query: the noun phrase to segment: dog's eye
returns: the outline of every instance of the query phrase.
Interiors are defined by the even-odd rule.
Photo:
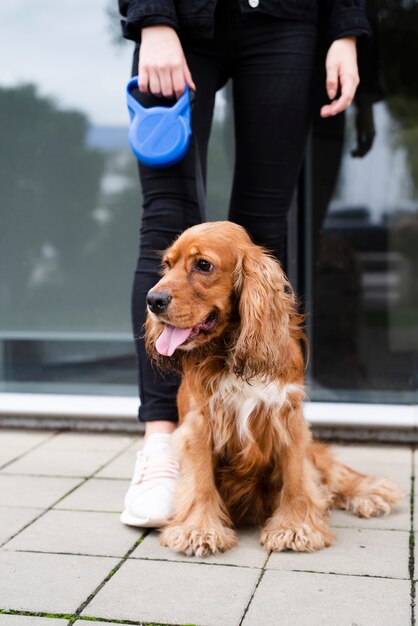
[[[213,264],[208,261],[204,259],[197,260],[196,267],[199,271],[207,273],[213,270]]]
[[[161,263],[161,267],[163,271],[168,271],[170,268],[171,267],[169,262],[167,260],[163,260]]]

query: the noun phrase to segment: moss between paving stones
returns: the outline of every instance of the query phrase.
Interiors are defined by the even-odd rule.
[[[72,620],[72,623],[77,623],[77,621],[86,621],[107,623],[114,624],[119,624],[129,626],[198,626],[195,624],[183,624],[149,623],[126,620],[110,619],[101,617],[87,616],[83,616],[71,614],[56,614],[40,612],[22,611],[7,609],[0,609],[0,614],[9,615],[15,615],[35,617],[54,619],[67,619]]]
[[[414,522],[414,511],[415,489],[415,476],[412,474],[411,481],[410,508],[410,515],[411,525],[409,539],[409,571],[411,583],[411,588],[410,592],[411,600],[411,625],[415,626],[415,615],[416,593],[414,580],[415,576],[415,545]]]
[[[18,615],[23,616],[38,617],[56,619],[71,619],[73,616],[73,614],[56,614],[40,612],[23,611],[8,609],[0,609],[0,614],[9,615]]]

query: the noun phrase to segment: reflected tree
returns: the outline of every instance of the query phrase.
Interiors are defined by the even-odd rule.
[[[386,101],[392,114],[398,121],[402,129],[397,140],[404,145],[407,151],[411,174],[416,192],[418,191],[418,152],[416,148],[418,144],[418,82],[416,68],[418,56],[418,3],[411,0],[378,0],[379,32],[381,43],[381,64],[382,80],[386,94]]]
[[[97,200],[104,167],[103,154],[86,146],[88,123],[87,117],[78,111],[59,110],[53,101],[39,95],[33,84],[8,89],[0,88],[0,130],[2,138],[0,150],[0,181],[1,231],[0,264],[2,271],[1,303],[3,323],[15,325],[21,315],[22,321],[27,318],[26,308],[31,307],[31,317],[44,314],[43,298],[48,297],[47,307],[53,305],[58,314],[67,307],[72,298],[79,295],[86,283],[85,251],[88,243],[95,235],[95,225],[91,215]]]

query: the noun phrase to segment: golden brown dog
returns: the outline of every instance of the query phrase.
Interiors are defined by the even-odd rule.
[[[363,475],[337,462],[327,446],[313,441],[302,411],[304,398],[304,363],[300,344],[303,334],[292,290],[278,262],[262,248],[253,244],[243,228],[229,222],[200,224],[184,232],[163,255],[163,277],[149,293],[147,299],[149,312],[146,327],[147,350],[159,367],[175,369],[183,373],[178,402],[181,424],[175,436],[181,467],[174,512],[161,534],[161,543],[187,555],[204,555],[226,550],[237,544],[233,527],[239,523],[262,525],[261,542],[268,551],[313,551],[330,545],[335,538],[327,526],[330,507],[346,509],[359,516],[368,517],[388,512],[402,494],[390,480]]]

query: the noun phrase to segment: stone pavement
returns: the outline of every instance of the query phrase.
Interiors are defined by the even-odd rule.
[[[332,514],[332,525],[338,540],[332,547],[314,554],[279,553],[268,556],[258,543],[256,530],[240,532],[238,547],[222,555],[204,559],[184,557],[159,546],[156,533],[121,526],[118,516],[141,440],[130,436],[64,433],[0,431],[0,626],[99,626],[119,624],[157,624],[209,626],[403,626],[415,625],[414,606],[414,453],[409,447],[335,446],[339,459],[362,471],[387,475],[398,481],[408,495],[390,517],[362,521],[340,510]]]

